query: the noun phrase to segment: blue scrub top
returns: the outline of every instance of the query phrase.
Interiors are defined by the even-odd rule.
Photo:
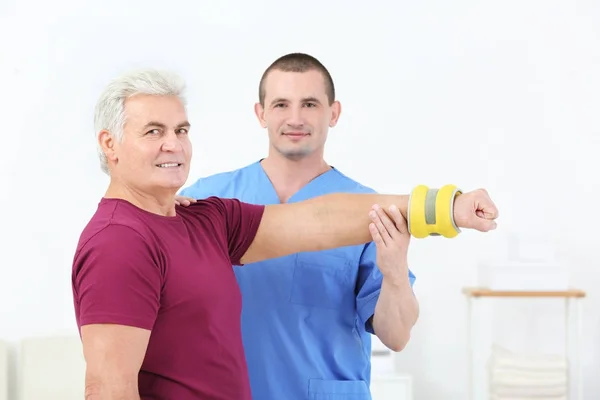
[[[382,276],[375,264],[376,257],[375,244],[366,244],[316,252],[306,252],[233,268],[243,296],[242,317],[242,335],[249,371],[253,400],[299,400],[334,399],[370,400],[370,360],[372,327],[370,323],[381,288]],[[179,194],[198,199],[214,196],[238,199],[245,202],[264,205],[280,203],[277,194],[259,161],[243,168],[202,178]],[[333,192],[374,193],[371,189],[360,184],[333,168],[313,180],[292,196],[289,202],[296,202]],[[416,277],[409,271],[411,286]]]

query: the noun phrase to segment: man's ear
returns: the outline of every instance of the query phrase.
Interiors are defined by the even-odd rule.
[[[266,128],[267,127],[267,123],[264,117],[264,108],[260,103],[256,103],[254,107],[254,110],[257,118],[262,128]]]
[[[341,114],[341,103],[338,101],[334,101],[334,102],[331,106],[331,112],[332,110],[329,126],[331,128],[335,127],[338,121]]]
[[[98,133],[98,140],[99,144],[107,159],[111,161],[116,162],[117,161],[117,157],[115,149],[115,145],[116,141],[112,134],[107,130],[103,130]]]

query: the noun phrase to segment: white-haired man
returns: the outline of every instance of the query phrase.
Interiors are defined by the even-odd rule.
[[[399,234],[394,225],[408,236],[405,217],[420,200],[413,198],[409,209],[409,195],[332,194],[293,204],[273,205],[252,205],[232,199],[208,198],[186,207],[175,206],[175,196],[187,179],[192,153],[182,80],[173,74],[145,69],[124,75],[109,84],[97,103],[95,123],[103,168],[110,176],[110,184],[95,213],[81,234],[74,258],[72,280],[75,311],[86,360],[86,399],[162,399],[167,400],[209,399],[246,400],[251,398],[240,328],[241,296],[231,267],[303,251],[314,251],[375,241],[388,241]],[[478,190],[449,198],[436,206],[445,207],[449,218],[455,226],[486,231],[494,228],[497,210],[485,191]]]

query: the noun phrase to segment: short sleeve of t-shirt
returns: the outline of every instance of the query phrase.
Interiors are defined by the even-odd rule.
[[[246,252],[256,236],[264,211],[265,206],[246,203],[236,199],[210,197],[203,201],[213,204],[224,218],[228,245],[229,256],[233,265],[242,265],[240,260]]]
[[[73,289],[79,313],[79,326],[101,323],[123,324],[150,330],[153,326],[160,306],[160,295],[163,279],[161,269],[157,262],[158,257],[142,236],[132,228],[123,225],[111,224],[90,238],[76,255],[73,276]]]

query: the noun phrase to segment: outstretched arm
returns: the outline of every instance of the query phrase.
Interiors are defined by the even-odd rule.
[[[317,197],[297,203],[270,205],[266,206],[259,228],[253,241],[241,260],[245,264],[305,251],[315,251],[367,243],[371,241],[369,212],[375,203],[387,210],[391,206],[396,206],[406,219],[410,195],[354,194],[335,193]],[[458,227],[473,228],[482,231],[494,230],[497,210],[485,191],[480,190],[460,195],[454,201],[454,222]]]

